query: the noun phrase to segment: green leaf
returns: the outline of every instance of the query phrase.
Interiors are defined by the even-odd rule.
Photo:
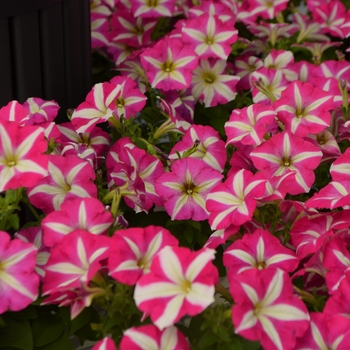
[[[222,343],[218,344],[217,349],[218,350],[243,350],[242,346],[238,338],[234,337],[236,338],[231,338],[229,342]]]
[[[4,348],[7,349],[10,347],[15,348],[22,350],[33,350],[33,344],[32,333],[29,321],[27,320],[16,320],[12,319],[6,315],[7,316],[3,316],[7,327],[0,328],[0,349]]]
[[[49,315],[42,316],[32,321],[33,341],[35,347],[41,347],[48,344],[52,343],[62,336],[65,330],[65,326],[62,318],[58,318],[53,316],[49,314]]]
[[[38,317],[38,315],[36,309],[31,305],[28,306],[28,307],[20,311],[16,312],[9,312],[8,314],[11,318],[16,319],[34,319]]]
[[[59,338],[52,342],[43,346],[39,347],[35,347],[34,350],[74,350],[73,344],[72,343],[65,332]]]
[[[211,332],[209,332],[205,334],[199,343],[199,349],[202,349],[209,346],[214,344],[218,342],[219,340],[218,336],[215,334]]]
[[[90,308],[85,308],[77,317],[72,320],[70,320],[69,333],[70,335],[74,334],[80,329],[87,325],[89,321],[91,316],[91,312]]]

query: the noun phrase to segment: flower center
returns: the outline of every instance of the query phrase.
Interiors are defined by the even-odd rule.
[[[154,7],[158,6],[158,0],[148,0],[147,6],[148,5],[150,7]]]
[[[15,166],[16,165],[16,161],[14,160],[8,160],[7,163],[8,166],[11,167]]]
[[[125,102],[122,98],[118,98],[116,102],[118,108],[123,108],[125,104]]]
[[[162,68],[164,72],[168,73],[174,70],[175,66],[174,68],[173,62],[172,62],[168,60],[168,61],[164,63]]]
[[[181,285],[182,290],[187,294],[191,292],[191,282],[187,280],[183,280],[182,284]]]
[[[216,76],[214,74],[210,73],[204,73],[202,77],[203,77],[203,79],[207,84],[211,84],[215,82],[216,78]]]
[[[305,116],[305,110],[302,106],[302,108],[299,109],[299,107],[296,111],[296,116],[297,118],[301,118]]]
[[[187,184],[189,183],[185,184],[184,185],[184,193],[190,196],[192,196],[192,195],[195,191],[196,185],[193,183]]]
[[[328,140],[326,135],[321,133],[319,133],[316,138],[317,138],[317,141],[319,145],[323,145],[327,143]]]
[[[262,270],[262,269],[266,268],[266,263],[263,261],[259,262],[258,261],[255,265],[255,266],[258,270]]]
[[[284,157],[283,159],[282,157],[281,164],[285,167],[290,167],[292,165],[292,161],[291,158],[287,157],[289,158]]]
[[[83,133],[81,136],[81,144],[87,147],[90,147],[91,143],[91,141],[87,133]]]

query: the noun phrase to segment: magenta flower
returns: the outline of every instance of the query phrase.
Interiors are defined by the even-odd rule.
[[[289,189],[288,193],[295,194],[303,193],[309,191],[315,179],[314,170],[320,163],[322,157],[322,153],[319,148],[297,136],[287,132],[283,132],[272,136],[272,138],[260,145],[254,150],[250,154],[253,162],[256,168],[260,169],[267,178],[273,176],[280,176],[290,171],[294,171],[296,183]]]
[[[257,57],[248,54],[244,54],[237,57],[234,61],[235,66],[236,70],[236,75],[240,77],[240,79],[237,85],[238,90],[248,90],[252,88],[251,79],[252,73],[263,66],[263,63],[261,59]]]
[[[157,193],[161,198],[164,203],[164,207],[173,220],[186,220],[191,218],[196,221],[204,220],[208,218],[209,214],[205,206],[207,195],[214,186],[220,182],[223,176],[220,172],[209,167],[203,162],[196,159],[187,158],[183,158],[174,162],[171,168],[171,172],[164,174],[156,180],[155,187]]]
[[[42,179],[47,176],[48,159],[47,155],[43,154],[47,149],[48,143],[44,136],[43,128],[35,126],[25,126],[21,127],[17,122],[13,122],[5,121],[0,119],[0,176],[1,180],[0,185],[0,192],[21,187],[29,187],[33,186]]]
[[[308,328],[310,318],[305,305],[297,296],[293,295],[293,286],[287,273],[279,269],[270,268],[261,270],[251,269],[234,277],[230,282],[230,292],[235,302],[232,312],[233,322],[236,333],[250,340],[259,340],[265,349],[294,349],[296,338],[302,336]]]
[[[64,236],[61,241],[52,248],[50,257],[45,269],[46,273],[43,286],[43,294],[45,295],[63,291],[74,288],[80,288],[82,282],[87,284],[95,275],[99,270],[101,266],[100,261],[107,258],[109,255],[108,251],[110,242],[109,238],[104,236],[97,236],[85,231],[77,230],[68,235]]]
[[[298,267],[299,259],[291,250],[283,246],[277,238],[267,231],[260,229],[251,234],[245,234],[242,239],[236,241],[225,251],[223,261],[225,266],[229,269],[229,273],[233,276],[253,268],[260,270],[267,268],[278,268],[288,272],[293,272]]]
[[[260,145],[267,130],[269,126],[269,129],[272,124],[277,124],[275,120],[276,112],[273,108],[259,103],[255,103],[240,110],[236,109],[232,111],[229,121],[225,123],[225,130],[227,137],[226,144],[235,144],[239,142],[245,145]]]
[[[236,86],[240,77],[226,74],[226,67],[227,63],[226,60],[216,59],[211,58],[207,60],[201,59],[198,66],[194,71],[191,86],[191,91],[196,101],[204,103],[205,107],[213,107],[219,104],[224,104],[232,100],[236,97]]]
[[[37,97],[31,97],[26,100],[22,105],[29,111],[29,116],[30,124],[40,124],[44,122],[50,122],[54,120],[57,115],[60,108],[57,102],[50,100],[46,101],[41,99]]]
[[[281,93],[281,97],[278,101],[274,102],[274,106],[277,112],[278,119],[284,123],[287,130],[298,136],[303,137],[309,134],[316,134],[322,131],[328,126],[330,125],[330,115],[329,111],[333,106],[333,95],[308,83],[294,81]]]
[[[147,99],[137,86],[137,83],[129,77],[117,76],[112,78],[110,82],[121,86],[120,94],[118,96],[115,101],[115,109],[113,114],[119,120],[121,116],[127,119],[131,117],[136,117],[137,113],[141,111],[145,105]]]
[[[305,205],[309,208],[327,208],[332,209],[346,206],[350,206],[350,179],[348,180],[332,181],[327,185],[320,190],[319,192],[314,194],[310,199],[305,202]]]
[[[17,101],[13,101],[9,102],[5,107],[0,108],[0,120],[15,122],[20,123],[18,124],[22,126],[25,125],[29,122],[29,113],[27,109],[21,104]]]
[[[15,237],[27,243],[33,244],[37,250],[36,261],[35,272],[39,275],[41,279],[45,276],[45,272],[44,268],[47,262],[50,255],[50,249],[43,241],[43,233],[41,228],[42,227],[39,226],[35,227],[23,228],[17,232],[16,231]]]
[[[247,1],[249,5],[247,12],[248,11],[250,15],[256,17],[260,16],[263,18],[269,19],[273,19],[275,17],[277,13],[283,11],[287,6],[288,0],[249,0]]]
[[[216,130],[209,126],[197,125],[192,125],[186,132],[181,141],[176,144],[170,152],[169,159],[174,160],[178,159],[177,151],[182,157],[185,152],[195,147],[194,152],[187,152],[189,157],[201,160],[209,166],[218,171],[223,172],[227,156],[224,142],[221,139],[219,134]]]
[[[152,350],[189,350],[189,345],[184,335],[174,326],[168,327],[163,330],[159,330],[156,326],[152,325],[143,325],[145,326],[134,327],[130,328],[125,331],[122,339],[120,345],[120,350],[145,350],[143,349]]]
[[[325,277],[328,289],[330,294],[334,294],[337,290],[342,280],[348,276],[350,277],[350,254],[347,248],[347,244],[341,236],[336,236],[327,242],[324,247],[323,254],[324,254],[323,265],[327,272]]]
[[[124,230],[119,230],[115,232],[111,240],[110,247],[110,254],[108,263],[109,275],[118,281],[125,284],[133,285],[145,274],[150,272],[150,267],[153,259],[160,250],[166,246],[178,246],[178,241],[169,231],[161,227],[155,226],[149,226],[145,228],[131,228]]]
[[[330,315],[319,312],[312,312],[310,315],[310,326],[304,335],[297,339],[297,343],[294,349],[296,350],[313,349],[324,349],[345,350],[349,347],[350,341],[350,334],[349,330],[350,326],[350,322],[349,318],[342,315]]]
[[[137,305],[140,310],[149,314],[153,323],[161,330],[174,324],[187,314],[193,316],[199,314],[207,307],[214,302],[215,284],[218,283],[218,273],[216,268],[211,261],[214,260],[215,250],[204,248],[197,251],[191,251],[190,249],[181,247],[164,247],[154,258],[151,267],[150,273],[143,275],[136,285],[134,295],[134,299]]]
[[[272,69],[263,67],[264,68],[260,68],[253,73],[251,79],[252,85],[254,86],[252,92],[253,98],[253,102],[256,103],[260,102],[266,104],[271,104],[271,100],[275,100],[280,98],[282,92],[289,84],[281,70]],[[270,96],[268,96],[259,89],[258,90],[257,86],[262,86],[269,91]]]
[[[131,6],[132,11],[135,18],[140,17],[150,18],[165,17],[170,17],[173,15],[175,3],[175,0],[159,0],[155,1],[145,0],[130,0]]]
[[[93,346],[92,350],[117,350],[115,343],[111,338],[107,337],[104,338]]]
[[[350,180],[350,148],[347,148],[343,154],[338,157],[332,164],[330,169],[330,173],[332,177],[332,179],[337,181],[346,180]]]
[[[78,229],[88,231],[93,234],[98,235],[106,234],[109,227],[110,227],[114,220],[111,213],[104,208],[103,204],[98,199],[92,198],[75,198],[66,200],[61,205],[59,210],[54,211],[48,214],[41,222],[44,234],[44,241],[47,246],[52,246],[60,242],[64,236]]]
[[[114,118],[113,113],[116,105],[115,104],[116,99],[120,96],[122,87],[123,86],[106,82],[94,85],[93,89],[88,94],[85,101],[79,105],[73,113],[71,120],[76,127],[77,133],[90,132],[96,124],[108,121],[109,118]]]
[[[185,25],[182,29],[182,40],[186,43],[190,44],[197,54],[202,59],[206,59],[210,57],[226,60],[231,51],[231,46],[237,39],[237,35],[238,31],[228,23],[223,23],[216,15],[204,14],[192,20],[187,20]]]
[[[24,242],[19,239],[10,240],[11,236],[4,231],[0,231],[0,315],[8,310],[17,311],[24,309],[30,304],[37,299],[38,295],[39,281],[39,277],[34,271],[36,264],[36,260],[37,250],[33,244]]]
[[[249,171],[243,169],[233,175],[229,176],[225,182],[214,187],[207,196],[206,207],[210,213],[209,222],[213,230],[225,228],[231,224],[236,225],[240,225],[252,219],[253,213],[256,207],[257,202],[256,198],[260,196],[264,193],[266,180],[262,178],[259,174],[254,175]]]
[[[49,155],[49,160],[48,167],[49,175],[36,183],[34,187],[28,188],[28,197],[33,205],[41,209],[46,213],[59,209],[64,200],[80,197],[97,197],[97,188],[93,181],[95,178],[95,173],[90,164],[74,155],[69,155],[66,157],[61,156]]]
[[[146,50],[140,55],[142,65],[146,72],[147,77],[152,87],[162,89],[166,91],[178,89],[179,90],[186,88],[190,85],[192,78],[192,71],[198,66],[198,58],[195,52],[190,48],[177,39],[170,39],[169,37],[165,37],[157,42],[153,47]]]
[[[110,40],[117,43],[124,43],[130,46],[137,48],[148,45],[151,41],[151,34],[153,30],[157,23],[156,19],[143,18],[139,16],[135,18],[132,14],[130,10],[126,10],[118,9],[119,10],[114,12],[110,21],[112,29],[109,34],[110,36]]]

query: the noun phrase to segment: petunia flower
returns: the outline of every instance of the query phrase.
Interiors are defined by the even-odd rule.
[[[39,290],[39,277],[35,272],[37,250],[33,244],[24,242],[17,238],[12,240],[9,234],[4,231],[0,231],[0,315],[8,310],[17,311],[24,309],[30,304],[37,299]]]
[[[133,285],[145,274],[150,272],[150,267],[153,259],[160,250],[166,246],[177,246],[179,241],[167,230],[159,226],[149,226],[145,228],[129,228],[125,230],[120,230],[116,231],[111,240],[110,247],[110,254],[108,262],[109,275],[118,281],[125,284]]]
[[[142,65],[146,72],[147,77],[152,87],[162,89],[166,91],[178,89],[179,90],[189,87],[192,77],[192,71],[198,66],[198,58],[195,52],[189,47],[177,39],[170,39],[169,37],[165,37],[156,43],[153,47],[146,50],[140,56]]]
[[[15,189],[21,187],[30,187],[36,185],[41,180],[47,176],[48,172],[48,156],[44,154],[48,148],[48,143],[44,136],[43,128],[35,126],[20,126],[16,121],[6,121],[0,119],[0,176],[1,180],[0,185],[0,192],[10,189]]]
[[[297,296],[293,295],[293,286],[287,273],[279,269],[272,268],[261,270],[251,269],[232,278],[230,282],[230,292],[235,302],[232,312],[233,323],[236,333],[250,340],[258,340],[264,348],[274,350],[276,349],[281,350],[294,349],[296,338],[302,336],[308,328],[310,316],[305,305]]]
[[[186,220],[191,218],[196,221],[204,220],[208,218],[209,214],[205,206],[207,196],[211,189],[220,182],[223,176],[219,171],[213,169],[200,160],[189,158],[183,158],[176,161],[172,164],[171,171],[162,175],[156,180],[155,185],[156,192],[161,198],[164,204],[166,210],[173,220]]]
[[[214,301],[215,285],[218,281],[218,271],[211,261],[214,259],[215,251],[211,249],[205,248],[195,251],[182,247],[164,247],[154,258],[149,273],[142,276],[135,286],[134,299],[137,305],[140,310],[149,314],[153,323],[161,330],[174,324],[182,317],[186,315],[194,316],[200,313]]]

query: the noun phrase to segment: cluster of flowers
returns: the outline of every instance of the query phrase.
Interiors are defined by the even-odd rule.
[[[214,302],[215,288],[219,282],[218,272],[213,263],[216,248],[229,241],[223,256],[232,300],[232,320],[235,332],[249,340],[259,340],[265,349],[345,349],[350,342],[350,254],[348,250],[350,219],[350,132],[348,91],[350,80],[350,65],[339,52],[338,59],[322,60],[322,53],[350,35],[350,13],[340,1],[307,1],[310,16],[294,12],[285,23],[282,11],[287,10],[288,0],[205,1],[194,7],[189,1],[161,0],[93,0],[92,5],[92,27],[93,45],[108,51],[113,57],[120,74],[109,81],[96,84],[72,114],[69,122],[57,125],[53,121],[60,107],[54,102],[31,97],[23,105],[14,100],[0,110],[0,191],[20,199],[26,195],[30,204],[45,213],[37,225],[19,230],[13,240],[4,230],[9,224],[2,216],[0,236],[0,313],[22,310],[38,298],[40,285],[44,303],[70,307],[72,319],[99,298],[111,298],[106,276],[134,288],[133,298],[137,306],[153,323],[125,330],[119,349],[188,349],[188,341],[175,325],[186,315],[198,315]],[[145,228],[128,227],[122,211],[121,199],[137,213],[163,208],[172,220],[208,221],[213,233],[199,250],[181,247],[177,239],[165,228],[153,225]],[[194,123],[196,103],[212,108],[250,94],[253,102],[234,109],[223,127],[225,139],[211,126]],[[148,107],[163,117],[150,127],[148,140],[141,136],[142,115]],[[177,19],[169,33],[153,42],[151,35],[159,20],[167,17]],[[242,22],[255,37],[251,40],[239,36],[234,24]],[[107,123],[122,136],[116,141],[96,124]],[[114,340],[105,337],[94,349],[115,349]],[[311,59],[295,61],[292,49],[311,53]],[[161,148],[175,137],[176,141],[167,154]],[[304,288],[296,287],[301,277]]]

